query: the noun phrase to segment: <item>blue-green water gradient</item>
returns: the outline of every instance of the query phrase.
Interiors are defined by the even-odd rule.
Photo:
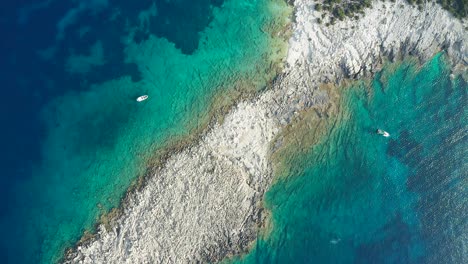
[[[235,261],[246,263],[464,263],[467,257],[466,246],[467,215],[468,199],[466,194],[467,166],[466,160],[467,140],[467,84],[461,77],[451,79],[449,67],[442,52],[421,67],[410,61],[388,65],[382,72],[378,73],[369,85],[362,84],[340,89],[340,110],[333,118],[324,137],[306,153],[300,153],[292,159],[295,163],[290,175],[278,175],[279,179],[266,194],[266,207],[272,211],[272,231],[258,239],[250,254]],[[392,136],[386,138],[375,133],[377,127],[388,131]]]
[[[46,0],[39,3],[18,3],[22,17],[19,26],[14,15],[18,7],[12,5],[7,13],[1,7],[0,29],[9,29],[2,54],[5,59],[0,62],[0,82],[6,86],[0,119],[5,126],[0,137],[4,146],[0,184],[5,203],[0,203],[0,232],[4,239],[0,243],[0,263],[53,263],[59,261],[66,249],[73,246],[86,231],[91,231],[102,215],[117,207],[131,184],[140,176],[144,175],[159,157],[156,153],[201,132],[210,118],[213,109],[219,109],[224,102],[232,103],[241,92],[252,93],[264,88],[274,76],[280,61],[285,55],[285,40],[278,33],[287,24],[289,9],[283,0],[268,0],[132,1],[108,0],[62,1]],[[143,94],[149,95],[149,100],[139,103],[134,99]]]

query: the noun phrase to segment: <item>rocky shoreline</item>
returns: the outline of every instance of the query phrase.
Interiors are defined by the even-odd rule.
[[[376,2],[360,20],[345,20],[328,27],[316,22],[319,16],[310,0],[295,0],[295,23],[287,57],[287,66],[270,89],[254,98],[242,101],[231,109],[221,124],[215,124],[193,145],[168,156],[163,166],[153,169],[143,186],[128,195],[120,213],[107,228],[104,224],[99,225],[97,234],[67,253],[64,263],[180,263],[217,262],[227,257],[245,252],[257,236],[258,228],[265,220],[266,215],[262,206],[263,195],[273,180],[274,174],[271,153],[280,146],[282,129],[292,122],[300,112],[315,107],[323,107],[330,103],[329,93],[318,88],[321,83],[337,83],[346,78],[359,78],[369,76],[380,69],[380,64],[387,58],[391,60],[409,55],[418,57],[423,62],[442,50],[446,51],[455,69],[465,73],[468,60],[466,21],[460,21],[436,4],[427,3],[421,11],[399,0],[394,3]]]

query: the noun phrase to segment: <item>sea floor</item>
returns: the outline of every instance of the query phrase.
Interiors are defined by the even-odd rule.
[[[277,171],[277,181],[266,194],[265,201],[267,209],[271,210],[272,218],[267,230],[263,230],[250,253],[233,261],[237,263],[462,263],[466,260],[465,233],[467,229],[466,162],[465,156],[468,145],[467,116],[467,82],[460,77],[451,78],[451,72],[442,52],[420,67],[414,60],[406,60],[397,64],[389,64],[368,83],[360,82],[348,87],[342,87],[339,91],[338,111],[327,120],[326,132],[304,151],[288,151],[289,155],[277,158],[288,162]],[[305,138],[318,136],[315,130],[301,131]],[[379,128],[389,132],[391,137],[386,138],[375,133]]]
[[[2,179],[2,189],[7,202],[0,218],[0,229],[4,239],[1,243],[0,257],[8,263],[49,263],[59,260],[67,247],[72,246],[87,231],[91,231],[101,215],[118,205],[129,187],[153,162],[158,151],[203,130],[213,112],[242,94],[254,93],[264,88],[275,75],[286,50],[285,39],[280,33],[288,22],[290,10],[283,1],[212,1],[206,0],[195,3],[191,1],[147,1],[131,4],[127,1],[86,1],[64,5],[51,1],[21,6],[18,11],[22,15],[20,25],[15,25],[15,17],[11,17],[13,26],[21,28],[16,34],[27,41],[16,48],[30,55],[30,59],[19,56],[8,58],[2,67],[10,68],[18,64],[25,64],[11,75],[12,86],[21,85],[25,100],[33,93],[39,98],[36,104],[24,104],[31,107],[23,115],[33,124],[26,129],[11,122],[14,136],[6,146],[7,150],[15,148],[21,137],[34,139],[32,144],[22,146],[25,151],[14,155]],[[57,29],[46,34],[48,41],[38,38],[37,43],[29,34],[40,31],[42,27]],[[142,94],[150,95],[147,101],[137,103],[135,99]],[[8,40],[12,46],[19,45],[13,38]]]

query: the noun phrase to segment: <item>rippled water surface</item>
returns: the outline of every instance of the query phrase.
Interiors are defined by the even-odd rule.
[[[279,175],[280,179],[266,195],[267,206],[272,212],[271,232],[258,240],[252,251],[239,262],[252,263],[465,263],[467,259],[466,236],[468,213],[468,197],[466,192],[467,172],[466,151],[468,147],[467,96],[467,83],[458,77],[452,80],[443,54],[439,54],[420,68],[409,60],[397,65],[389,65],[373,79],[370,85],[359,85],[341,89],[340,109],[328,127],[328,131],[318,144],[311,147],[307,153],[301,153],[294,157],[290,175]],[[377,127],[388,131],[391,136],[387,139],[375,133]]]
[[[283,1],[249,0],[149,1],[92,0],[70,1],[45,0],[41,1],[2,1],[0,11],[1,48],[0,79],[2,87],[1,108],[2,174],[0,178],[1,196],[5,202],[1,204],[0,230],[3,238],[0,244],[0,263],[50,263],[60,258],[66,248],[72,245],[87,230],[91,230],[101,214],[116,206],[132,181],[138,176],[143,174],[155,151],[203,126],[215,102],[228,102],[233,91],[253,92],[263,88],[275,73],[275,61],[284,56],[282,39],[273,37],[285,25],[288,9]],[[149,100],[138,104],[134,99],[144,94],[149,95]]]

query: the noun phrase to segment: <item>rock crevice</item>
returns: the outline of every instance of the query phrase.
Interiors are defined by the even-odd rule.
[[[427,4],[421,12],[399,0],[394,3],[375,3],[359,21],[349,20],[341,21],[330,27],[317,23],[320,14],[314,10],[314,4],[307,0],[295,0],[295,23],[287,58],[287,66],[271,88],[253,100],[241,102],[228,113],[222,124],[216,125],[205,134],[198,144],[171,156],[162,168],[156,169],[143,187],[130,195],[123,205],[123,212],[113,223],[109,230],[102,225],[94,239],[77,247],[66,256],[65,263],[181,263],[216,262],[228,256],[244,252],[256,237],[258,226],[263,220],[264,216],[261,202],[265,191],[271,183],[273,176],[270,153],[281,146],[280,133],[300,112],[316,105],[325,105],[329,102],[327,93],[318,89],[319,83],[338,82],[344,78],[358,78],[378,71],[384,57],[395,59],[408,54],[418,56],[423,62],[442,49],[446,51],[453,65],[466,70],[467,60],[467,35],[464,29],[466,23],[454,18],[436,4]]]

